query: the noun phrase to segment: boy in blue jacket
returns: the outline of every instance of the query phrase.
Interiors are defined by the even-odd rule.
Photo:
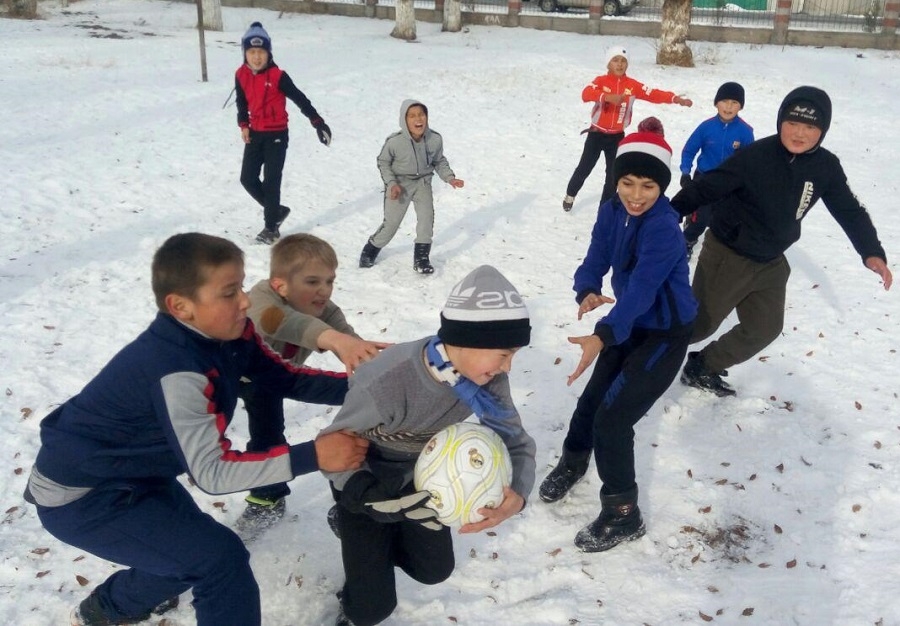
[[[24,497],[35,505],[42,525],[59,540],[128,568],[116,571],[72,612],[72,626],[97,626],[135,623],[149,618],[154,607],[172,608],[182,592],[192,588],[198,626],[252,626],[261,624],[259,590],[249,564],[249,554],[236,534],[201,511],[177,477],[186,473],[201,490],[213,494],[231,493],[290,479],[319,469],[337,471],[360,467],[368,442],[341,431],[320,436],[312,441],[251,453],[235,451],[225,434],[236,405],[240,378],[245,377],[276,394],[308,402],[336,405],[342,403],[347,390],[346,374],[300,370],[283,361],[263,343],[247,316],[249,300],[243,290],[244,268],[242,250],[226,239],[197,233],[172,235],[154,255],[151,280],[159,312],[147,330],[115,356],[82,391],[49,414],[41,423],[41,444]]]
[[[697,306],[690,288],[684,242],[676,214],[663,194],[670,181],[671,149],[660,133],[638,132],[627,136],[619,145],[614,165],[618,194],[600,206],[587,255],[576,272],[574,282],[579,319],[597,307],[615,303],[609,314],[599,320],[592,335],[568,338],[582,349],[581,360],[567,381],[570,386],[596,358],[597,363],[572,416],[560,460],[540,486],[539,495],[547,503],[561,499],[586,472],[593,451],[602,485],[599,495],[602,507],[599,516],[577,534],[574,545],[586,552],[600,552],[644,535],[645,528],[638,505],[634,460],[634,426],[672,383],[686,354]],[[602,293],[603,277],[610,271],[614,299]]]
[[[743,86],[735,82],[726,82],[719,87],[714,99],[717,115],[702,122],[693,132],[683,148],[681,158],[681,187],[687,187],[691,182],[691,169],[696,156],[697,164],[695,178],[715,168],[738,149],[746,146],[754,141],[753,128],[738,116],[745,103],[745,94]],[[712,205],[704,205],[690,215],[683,232],[687,247],[688,258],[691,258],[694,247],[709,224]]]

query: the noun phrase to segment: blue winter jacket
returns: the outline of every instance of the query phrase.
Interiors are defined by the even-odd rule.
[[[682,151],[680,169],[682,174],[690,175],[694,159],[698,152],[696,172],[703,173],[712,170],[740,148],[745,147],[754,141],[754,135],[752,127],[739,117],[735,117],[731,122],[724,122],[717,115],[702,122],[692,133],[685,144]]]
[[[257,335],[249,318],[242,338],[226,342],[209,338],[161,312],[145,331],[119,352],[82,391],[49,414],[41,423],[41,443],[28,489],[38,505],[57,506],[73,501],[94,487],[136,480],[171,479],[187,471],[198,487],[209,493],[228,493],[289,480],[297,475],[318,469],[313,442],[281,446],[257,453],[234,451],[225,433],[236,406],[242,376],[274,394],[308,402],[334,405],[342,403],[347,390],[347,375],[291,366],[268,348]]]
[[[690,287],[686,249],[677,214],[663,194],[648,211],[638,217],[630,216],[617,195],[600,206],[586,257],[574,276],[574,288],[578,304],[590,293],[601,294],[604,276],[612,269],[611,283],[616,301],[609,313],[596,323],[595,332],[606,345],[616,345],[626,340],[635,328],[664,331],[677,330],[696,318],[697,304]]]

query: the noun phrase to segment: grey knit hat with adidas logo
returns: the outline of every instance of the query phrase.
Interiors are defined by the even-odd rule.
[[[438,335],[444,343],[455,346],[488,349],[508,349],[526,346],[530,341],[530,323],[527,309],[517,289],[493,266],[482,265],[471,272],[454,287],[440,315],[441,323]]]

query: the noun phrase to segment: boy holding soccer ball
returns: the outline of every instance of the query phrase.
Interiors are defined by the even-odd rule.
[[[327,431],[350,430],[371,442],[365,463],[359,470],[326,474],[331,481],[337,503],[337,527],[340,535],[345,578],[337,626],[369,626],[385,620],[396,608],[395,566],[423,584],[436,584],[447,579],[455,567],[450,529],[438,523],[435,511],[427,507],[430,493],[416,490],[413,481],[414,466],[423,447],[435,433],[474,414],[502,438],[510,454],[513,468],[512,485],[505,489],[503,502],[494,509],[482,508],[483,521],[462,526],[459,532],[474,533],[490,528],[521,511],[535,481],[535,442],[526,432],[511,397],[508,375],[515,352],[531,340],[528,312],[516,288],[495,268],[485,265],[475,269],[454,287],[442,312],[438,335],[387,347],[377,359],[363,364],[357,369],[342,407]]]

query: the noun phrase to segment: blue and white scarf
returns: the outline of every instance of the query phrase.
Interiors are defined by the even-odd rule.
[[[449,360],[443,342],[435,335],[429,341],[426,346],[426,357],[430,370],[438,380],[449,386],[461,401],[471,408],[481,423],[495,431],[509,435],[513,435],[513,429],[504,421],[515,415],[515,411],[503,404],[501,400],[485,388],[475,383],[458,372]]]

